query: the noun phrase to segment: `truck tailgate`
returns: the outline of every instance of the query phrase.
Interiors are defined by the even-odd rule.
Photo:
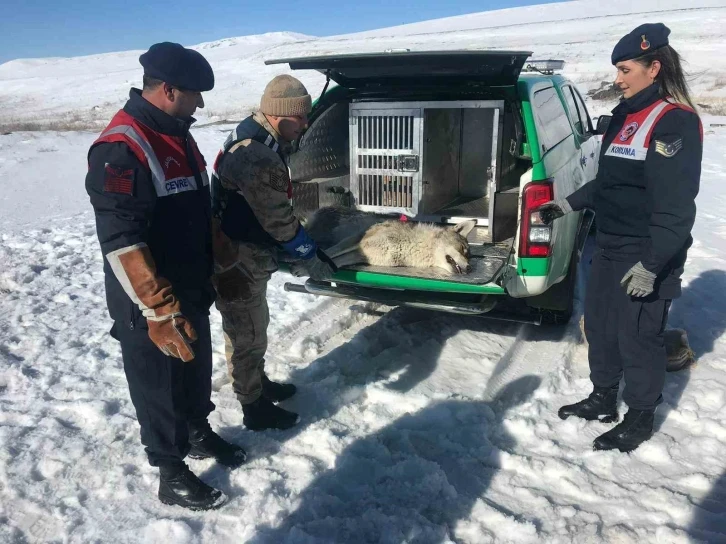
[[[455,283],[477,285],[484,285],[495,281],[503,272],[511,250],[513,239],[496,244],[470,245],[470,263],[472,270],[469,274],[453,275],[448,274],[437,268],[389,267],[366,265],[354,265],[346,267],[346,269],[392,276],[400,276],[417,279],[437,280]]]

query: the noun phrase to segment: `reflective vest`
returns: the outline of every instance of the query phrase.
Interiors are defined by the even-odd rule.
[[[149,169],[157,196],[162,197],[196,189],[201,186],[209,185],[209,179],[205,169],[206,163],[190,133],[186,138],[168,135],[157,132],[139,122],[132,116],[121,109],[112,119],[107,127],[92,145],[91,149],[101,143],[122,142],[127,144],[141,163]],[[187,145],[196,160],[198,171],[195,172],[187,159]]]
[[[667,113],[675,109],[690,109],[683,105],[669,102],[663,100],[659,100],[640,111],[628,114],[621,129],[612,142],[606,149],[604,155],[608,157],[616,157],[630,160],[645,161],[651,141],[653,130],[660,119]]]
[[[168,279],[172,284],[175,294],[182,302],[183,311],[188,311],[189,305],[205,313],[214,299],[214,290],[211,284],[213,269],[211,228],[211,204],[206,163],[190,133],[174,136],[155,131],[122,109],[113,118],[109,125],[92,145],[88,153],[105,153],[97,146],[104,143],[123,143],[132,151],[141,166],[147,169],[146,183],[152,183],[154,188],[130,195],[110,194],[113,199],[126,201],[117,209],[131,211],[135,205],[148,216],[145,232],[145,240],[152,254],[158,274]],[[126,300],[120,285],[112,278],[107,284],[107,296],[117,301]],[[115,222],[113,214],[97,215],[97,221]],[[121,308],[109,308],[115,320],[122,312]],[[155,203],[143,198],[142,195],[155,195]]]

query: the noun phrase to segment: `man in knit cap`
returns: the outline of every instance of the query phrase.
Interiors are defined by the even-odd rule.
[[[308,235],[293,213],[291,204],[292,188],[287,164],[292,144],[307,126],[307,116],[311,110],[311,97],[301,82],[287,74],[274,78],[267,86],[261,99],[259,111],[241,122],[228,136],[215,162],[212,183],[215,273],[213,281],[218,294],[217,307],[222,315],[228,368],[235,392],[243,408],[245,426],[252,430],[287,429],[299,421],[298,415],[274,404],[295,395],[295,385],[272,382],[264,372],[264,357],[267,347],[267,330],[269,315],[266,297],[267,282],[277,269],[277,252],[281,249],[298,258],[312,279],[329,280],[335,270],[334,264]]]

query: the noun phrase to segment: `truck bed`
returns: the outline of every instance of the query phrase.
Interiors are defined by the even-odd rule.
[[[460,275],[456,274],[450,275],[437,268],[389,267],[366,265],[353,265],[345,268],[349,269],[384,274],[424,279],[432,279],[443,280],[458,283],[481,285],[490,283],[498,277],[507,261],[513,242],[513,238],[497,244],[475,245],[470,245],[472,273]]]
[[[487,220],[489,213],[489,199],[486,195],[482,197],[460,197],[448,205],[434,212],[435,215],[443,215],[451,217],[483,218]],[[485,225],[489,222],[479,222],[480,225]]]

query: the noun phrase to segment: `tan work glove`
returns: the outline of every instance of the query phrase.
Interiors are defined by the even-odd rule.
[[[179,301],[174,295],[169,280],[157,275],[154,261],[147,244],[141,243],[109,253],[107,257],[116,276],[127,294],[139,307],[147,320],[150,340],[165,354],[189,362],[196,356],[190,344],[197,339],[197,334],[189,320],[181,314]]]
[[[164,354],[180,359],[185,362],[191,361],[196,357],[190,343],[197,340],[197,334],[191,323],[180,312],[162,321],[154,321],[148,320],[149,333],[149,337]]]

